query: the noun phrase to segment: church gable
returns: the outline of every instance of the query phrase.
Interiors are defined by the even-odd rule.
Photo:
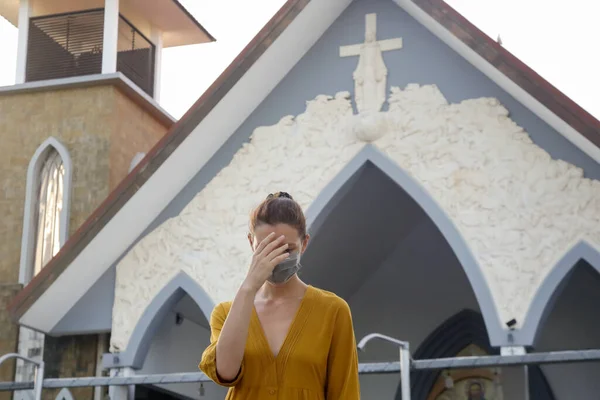
[[[276,124],[284,117],[301,114],[305,109],[307,101],[321,95],[333,96],[337,93],[346,91],[355,96],[353,74],[359,66],[356,44],[364,43],[367,32],[367,23],[374,25],[377,40],[393,48],[384,47],[382,58],[386,67],[387,85],[382,85],[378,96],[386,98],[392,86],[402,89],[411,84],[436,85],[447,100],[453,103],[479,98],[495,98],[509,111],[511,119],[526,131],[534,142],[555,158],[565,160],[585,170],[587,176],[600,179],[600,168],[597,162],[584,154],[546,123],[536,116],[522,104],[492,81],[428,30],[399,6],[388,0],[363,1],[353,1],[307,53],[251,114],[203,168],[153,222],[150,230],[155,228],[167,219],[177,215],[206,184],[231,161],[235,153],[247,142],[256,128]],[[385,100],[380,102],[383,110],[389,109]],[[357,107],[353,100],[352,107],[356,113]],[[365,15],[371,15],[369,23]]]
[[[113,318],[112,345],[120,349],[126,348],[128,339],[143,311],[165,282],[182,270],[201,284],[215,303],[231,298],[246,272],[248,245],[244,234],[247,228],[247,212],[263,195],[291,182],[294,195],[303,207],[309,209],[317,197],[346,165],[369,143],[413,177],[440,206],[465,240],[485,278],[481,285],[488,285],[499,313],[490,320],[524,319],[533,294],[553,265],[580,240],[587,240],[599,249],[600,238],[597,228],[600,218],[599,205],[588,200],[600,197],[600,182],[583,178],[581,170],[562,161],[553,160],[545,151],[531,141],[527,133],[509,118],[508,110],[494,98],[480,98],[450,104],[436,86],[415,84],[403,89],[392,86],[388,111],[354,114],[350,93],[341,92],[332,97],[322,95],[309,102],[305,112],[295,117],[285,117],[278,124],[256,128],[251,139],[235,155],[231,163],[217,174],[176,217],[171,218],[139,242],[117,267],[117,286]],[[539,219],[545,219],[544,229],[534,228]],[[501,345],[501,336],[493,335],[494,345]]]
[[[438,202],[448,201],[445,212],[454,218],[459,231],[466,236],[481,234],[484,226],[470,226],[470,216],[450,213],[457,198],[440,200],[447,188],[435,179],[453,179],[458,185],[475,180],[482,186],[466,188],[456,196],[475,196],[493,182],[471,170],[464,177],[451,169],[486,161],[505,163],[515,154],[536,154],[532,163],[540,162],[535,172],[547,167],[594,190],[594,185],[582,179],[580,170],[550,159],[561,159],[583,168],[590,177],[600,177],[597,164],[430,32],[401,7],[388,0],[364,1],[356,0],[346,9],[210,159],[153,223],[151,233],[137,238],[139,242],[117,267],[117,290],[113,317],[125,323],[113,333],[113,346],[123,349],[140,315],[164,282],[182,269],[200,282],[214,301],[230,297],[233,285],[242,275],[247,246],[245,241],[246,215],[253,204],[265,193],[288,185],[304,206],[310,205],[320,191],[368,142],[411,174],[420,177],[419,181]],[[377,86],[375,97],[383,96],[382,113],[372,118],[355,118],[357,93],[352,75],[360,64],[355,45],[364,43],[369,19],[376,22],[376,39],[388,42],[381,58],[387,72],[385,85]],[[511,295],[498,283],[515,277],[498,276],[494,260],[480,260],[479,264],[487,264],[489,285],[502,313],[523,315],[526,310],[507,308],[502,299]],[[444,142],[452,149],[451,162],[431,159],[429,167],[421,160],[423,148],[432,149]],[[210,255],[206,248],[219,248],[237,260],[225,262],[232,268],[215,268],[224,263],[221,255]],[[151,272],[155,273],[144,288],[135,285],[144,282],[137,278]],[[482,135],[461,137],[466,124]],[[219,213],[222,207],[237,214],[233,220]],[[530,288],[516,287],[517,295],[532,295]],[[480,153],[484,148],[497,153],[482,160]],[[502,153],[494,146],[499,143],[512,150]],[[141,175],[148,174],[145,163],[136,169]],[[129,302],[129,296],[135,297],[129,310],[119,306]],[[440,168],[439,176],[429,176],[432,168]],[[183,120],[176,129],[184,129],[190,120]],[[490,241],[497,240],[490,230],[485,233]],[[215,238],[197,237],[199,230],[202,236],[211,232]],[[575,233],[577,237],[587,236],[587,231]],[[153,266],[170,265],[158,271]],[[507,139],[507,131],[515,136]],[[473,230],[466,235],[462,229]]]

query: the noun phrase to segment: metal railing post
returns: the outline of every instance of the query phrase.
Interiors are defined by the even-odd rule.
[[[38,361],[21,355],[16,353],[10,353],[0,357],[0,366],[6,361],[10,359],[20,359],[26,362],[31,363],[35,365],[35,375],[34,386],[35,400],[41,400],[42,390],[43,386],[44,372],[44,364],[43,360]]]
[[[41,400],[42,398],[42,393],[44,376],[44,372],[45,366],[43,361],[41,361],[37,366],[35,376],[34,384],[35,400]]]
[[[403,345],[400,345],[400,364],[401,386],[402,400],[410,400],[411,396],[410,383],[410,379],[411,359],[408,342],[403,342]]]
[[[368,342],[373,339],[382,339],[395,344],[399,347],[399,351],[401,383],[401,388],[402,400],[411,400],[410,381],[411,358],[410,354],[409,343],[392,338],[388,336],[376,333],[372,333],[363,337],[358,344],[358,349],[362,351]]]

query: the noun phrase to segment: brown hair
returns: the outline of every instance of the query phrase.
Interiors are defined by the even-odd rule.
[[[252,212],[250,216],[250,232],[253,234],[256,227],[262,224],[272,225],[281,224],[286,224],[293,227],[298,231],[299,235],[303,240],[306,235],[306,222],[304,214],[299,204],[287,192],[276,192],[278,193],[268,195],[266,199],[261,202]]]

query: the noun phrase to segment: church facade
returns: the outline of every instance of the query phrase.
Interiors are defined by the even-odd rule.
[[[600,324],[595,316],[600,300],[600,123],[440,0],[289,0],[233,63],[120,184],[8,307],[14,322],[52,337],[65,338],[103,334],[110,338],[98,367],[115,375],[193,372],[208,341],[210,312],[217,303],[232,298],[245,275],[251,254],[246,238],[248,212],[270,192],[286,190],[306,209],[312,241],[304,257],[300,275],[307,283],[335,292],[351,306],[357,339],[375,331],[410,342],[413,359],[591,349],[600,349]],[[594,397],[600,390],[600,362],[415,372],[410,383],[414,400],[468,399],[569,399]],[[223,399],[225,390],[207,382],[136,387],[129,397]],[[394,374],[361,375],[362,398],[400,399],[398,376]],[[361,363],[397,361],[397,348],[375,342],[359,355]]]

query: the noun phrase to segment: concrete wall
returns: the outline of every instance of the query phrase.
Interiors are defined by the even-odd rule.
[[[114,299],[115,283],[115,268],[111,266],[103,275],[68,312],[59,322],[51,333],[53,335],[78,334],[84,334],[104,332],[110,332],[112,321],[112,311]]]

